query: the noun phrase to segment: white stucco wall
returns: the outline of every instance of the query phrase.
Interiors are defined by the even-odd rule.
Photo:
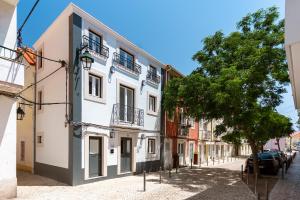
[[[1,162],[0,167],[0,200],[3,196],[6,197],[11,197],[16,195],[16,154],[16,101],[10,98],[0,95],[0,112],[1,110],[0,119],[0,158]]]
[[[1,0],[0,3],[0,45],[4,46],[11,49],[16,49],[16,40],[17,26],[16,22],[17,18],[17,8],[13,5],[7,3]],[[19,64],[13,63],[11,61],[7,61],[0,58],[0,81],[6,82],[10,84],[23,85],[24,83],[24,66]],[[11,55],[10,52],[0,47],[0,56],[5,57],[11,58],[15,58],[16,55],[14,54]]]

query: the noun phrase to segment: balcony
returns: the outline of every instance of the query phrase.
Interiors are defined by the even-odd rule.
[[[146,77],[147,81],[149,81],[153,83],[158,85],[160,82],[160,76],[153,72],[154,71],[148,70],[147,72],[147,76]]]
[[[144,111],[143,109],[135,108],[130,106],[119,104],[114,104],[113,107],[113,124],[115,125],[119,125],[144,126]]]
[[[100,43],[85,35],[83,37],[83,45],[88,45],[88,48],[92,55],[93,54],[95,56],[100,56],[106,59],[109,57],[109,48],[105,46],[100,44]]]
[[[114,52],[113,61],[114,64],[120,69],[133,74],[139,76],[137,75],[141,74],[141,66],[135,62],[122,56],[116,52]]]
[[[204,130],[200,132],[202,132],[202,139],[205,140],[211,140],[212,139],[212,135],[211,131]]]

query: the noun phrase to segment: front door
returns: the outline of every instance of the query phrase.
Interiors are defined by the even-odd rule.
[[[177,148],[179,159],[179,165],[182,165],[180,166],[184,165],[184,143],[178,143],[178,150]]]
[[[132,139],[130,138],[121,138],[121,173],[128,172],[132,171],[131,170],[131,166],[132,150]]]
[[[102,175],[102,138],[100,137],[89,137],[89,177],[97,177]]]
[[[190,145],[190,162],[192,160],[193,162],[194,158],[194,144],[192,143],[188,144]]]

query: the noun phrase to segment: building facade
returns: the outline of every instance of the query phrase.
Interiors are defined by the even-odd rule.
[[[285,4],[285,47],[288,64],[289,70],[289,75],[291,83],[292,90],[295,107],[296,109],[300,109],[300,80],[298,76],[297,76],[300,72],[300,61],[299,57],[300,53],[300,28],[298,25],[298,23],[300,19],[300,15],[299,11],[300,3],[298,0],[287,0]]]
[[[17,182],[16,173],[16,115],[17,105],[16,94],[22,90],[24,82],[24,67],[22,63],[21,58],[16,50],[17,24],[17,8],[18,0],[1,0],[0,3],[0,73],[0,149],[0,158],[1,162],[0,167],[0,199],[5,198],[16,197],[16,191]]]
[[[131,174],[140,173],[144,170],[149,171],[158,170],[161,165],[160,160],[161,102],[162,78],[165,67],[161,62],[114,31],[75,5],[71,3],[33,45],[38,56],[36,64],[36,81],[40,80],[58,68],[54,75],[38,83],[31,99],[36,102],[36,114],[33,113],[35,130],[33,134],[33,147],[26,146],[25,152],[31,152],[29,148],[33,149],[31,156],[33,160],[33,169],[34,173],[52,178],[72,185],[76,185]],[[84,70],[82,65],[81,56],[87,51],[92,57],[94,62],[89,70]],[[57,60],[63,60],[67,63],[50,61],[40,57],[45,57]],[[24,137],[25,133],[19,133],[20,138]]]
[[[198,163],[198,139],[199,125],[198,120],[187,116],[185,116],[183,108],[178,108],[170,115],[166,112],[163,113],[164,119],[162,123],[165,128],[163,129],[162,133],[164,137],[163,145],[164,147],[164,151],[163,158],[164,162],[163,164],[165,168],[175,167],[180,166],[185,166]],[[165,84],[163,85],[167,85],[169,81],[175,78],[180,78],[184,76],[170,65],[166,65],[165,80],[164,78]]]

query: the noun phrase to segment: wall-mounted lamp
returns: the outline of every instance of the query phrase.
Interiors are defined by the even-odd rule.
[[[93,58],[89,52],[88,50],[84,50],[86,51],[81,55],[80,56],[80,60],[82,64],[84,70],[90,70],[91,68],[92,63],[94,63],[94,59]]]
[[[20,106],[20,104],[17,109],[17,120],[23,120],[24,116],[25,116],[25,112],[24,111]]]
[[[112,131],[110,131],[110,138],[115,138],[115,133],[112,129]]]
[[[141,86],[144,87],[146,85],[146,81],[144,80],[142,80]]]
[[[115,68],[116,67],[112,66],[110,68],[110,72],[112,75],[115,71]]]
[[[94,59],[90,53],[89,54],[88,48],[88,44],[84,44],[80,49],[77,49],[77,52],[78,54],[81,53],[83,54],[80,55],[79,58],[82,64],[83,69],[86,70],[90,70],[92,65],[93,62],[94,64]],[[83,52],[81,51],[85,50],[84,52],[82,53]]]
[[[145,139],[145,134],[142,134],[141,137],[142,140]]]

